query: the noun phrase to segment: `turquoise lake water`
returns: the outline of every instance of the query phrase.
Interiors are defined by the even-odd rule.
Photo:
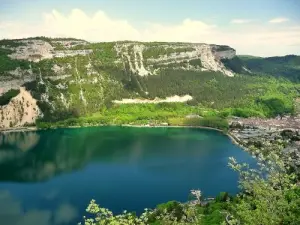
[[[181,128],[146,128],[112,127],[91,127],[89,128],[61,129],[31,132],[24,132],[0,134],[0,218],[1,224],[10,225],[46,225],[77,224],[85,213],[85,209],[91,199],[95,199],[101,206],[108,208],[116,213],[126,210],[141,213],[144,208],[153,208],[158,204],[172,200],[187,201],[191,189],[200,189],[205,196],[214,196],[223,190],[233,194],[238,192],[237,174],[228,167],[228,157],[232,156],[241,162],[253,163],[253,159],[239,147],[234,145],[227,136],[213,130]]]

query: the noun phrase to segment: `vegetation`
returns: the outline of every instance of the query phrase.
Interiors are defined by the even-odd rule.
[[[209,127],[219,129],[225,131],[227,131],[229,127],[227,120],[218,116],[206,116],[208,117],[200,118],[171,118],[168,120],[170,125],[181,126],[196,126]]]
[[[106,42],[108,43],[95,43],[88,45],[88,49],[89,48],[93,49],[93,53],[91,59],[97,64],[94,66],[98,66],[102,68],[112,67],[116,67],[117,53],[114,48],[114,43],[110,42]]]
[[[258,162],[258,169],[249,169],[249,165],[238,164],[232,157],[230,160],[230,166],[240,174],[240,185],[242,190],[232,208],[231,215],[243,224],[298,224],[300,220],[299,212],[300,210],[300,203],[299,199],[300,189],[298,184],[299,178],[291,168],[292,160],[289,156],[285,156],[282,151],[283,145],[273,145],[258,149],[252,146],[249,150],[256,158]]]
[[[194,48],[188,47],[176,47],[158,46],[160,47],[157,46],[153,47],[148,47],[148,48],[144,50],[143,54],[145,58],[158,58],[161,56],[166,55],[168,56],[172,54],[177,53],[185,52],[194,51]]]
[[[7,105],[13,97],[17,96],[20,92],[20,90],[16,90],[12,89],[2,95],[0,97],[0,106]]]
[[[248,117],[271,117],[294,112],[294,99],[299,95],[298,92],[299,85],[285,80],[272,78],[240,76],[230,79],[218,74],[207,73],[201,73],[201,76],[194,73],[182,74],[179,71],[172,74],[168,74],[143,78],[132,75],[130,83],[124,80],[124,75],[120,74],[116,70],[111,72],[108,76],[113,76],[122,86],[112,89],[111,86],[100,86],[106,88],[106,97],[101,105],[100,99],[96,97],[99,90],[97,85],[84,85],[85,92],[90,94],[85,96],[89,105],[85,105],[78,99],[78,103],[68,110],[72,112],[74,108],[78,112],[75,120],[71,118],[71,113],[69,117],[73,124],[76,124],[74,121],[80,121],[77,124],[84,124],[88,123],[95,124],[126,124],[130,123],[141,124],[169,122],[174,124],[174,118],[183,118],[190,114],[195,114],[203,117],[214,116],[225,118],[229,116]],[[182,95],[189,94],[195,98],[191,101],[184,103],[154,104],[112,105],[111,100],[122,97],[136,97],[130,93],[137,91],[143,96],[150,98],[160,97],[163,98],[177,94]],[[61,111],[56,110],[57,116],[50,116],[45,121],[51,122],[56,121],[55,117],[69,119],[59,114],[67,110],[63,106]],[[69,86],[69,93],[79,92],[78,86]],[[146,96],[141,89],[146,90],[150,93]],[[92,94],[95,87],[95,98]],[[136,79],[136,87],[134,84],[133,79]],[[62,124],[68,125],[68,122],[62,122]]]
[[[0,40],[0,46],[9,47],[17,47],[22,45],[22,44],[14,40],[5,39],[1,39],[3,40]]]
[[[236,73],[243,74],[241,73],[248,74],[250,73],[245,70],[246,66],[244,62],[240,59],[241,58],[236,56],[231,59],[222,59],[222,61],[225,66],[230,69]]]
[[[52,126],[91,124],[158,124],[163,123],[178,124],[190,124],[205,125],[226,129],[226,125],[221,121],[228,116],[251,117],[271,117],[288,113],[295,113],[294,100],[299,96],[300,84],[292,82],[288,79],[276,78],[265,74],[275,75],[267,71],[259,75],[249,74],[237,75],[233,78],[229,78],[218,72],[175,69],[179,66],[186,68],[187,64],[197,67],[201,66],[201,60],[197,59],[184,61],[177,65],[170,64],[163,68],[154,63],[153,68],[160,69],[157,75],[141,77],[130,70],[127,60],[123,64],[115,48],[115,42],[97,43],[86,43],[73,46],[71,50],[93,49],[93,53],[86,56],[70,56],[61,58],[45,59],[38,62],[31,62],[19,60],[13,60],[8,56],[13,50],[0,48],[0,80],[16,79],[8,71],[18,68],[25,69],[31,68],[36,80],[24,85],[38,101],[39,106],[45,117],[37,124],[48,127],[47,123],[53,123]],[[243,56],[223,61],[226,66],[239,73],[245,73],[244,67],[248,67],[251,60],[266,60],[284,67],[285,62],[296,69],[298,64],[296,55],[283,58],[263,58]],[[186,103],[175,103],[164,105],[160,104],[156,105],[150,104],[140,105],[114,105],[111,101],[126,98],[142,98],[153,99],[157,97],[164,98],[176,95],[188,95],[194,99]],[[194,50],[183,43],[155,43],[145,43],[144,58],[157,57],[161,54],[171,54]],[[20,46],[19,42],[8,40],[0,40],[1,46],[9,46],[13,47]],[[53,39],[39,36],[37,39],[48,41],[52,44],[56,41],[82,41],[74,39]],[[185,117],[190,114],[195,114],[205,118],[198,121],[187,121]],[[228,50],[229,46],[217,46],[222,50]],[[132,54],[130,50],[133,46],[128,46],[128,53]],[[22,76],[26,76],[27,71],[23,71]],[[263,61],[262,65],[269,67]],[[56,72],[54,68],[59,68]],[[54,46],[58,48],[63,46]]]
[[[271,117],[288,113],[294,113],[295,109],[294,105],[294,101],[298,94],[299,85],[283,79],[269,78],[257,76],[238,76],[230,79],[219,74],[207,73],[201,73],[201,76],[194,73],[172,71],[175,73],[148,77],[146,78],[134,76],[131,77],[131,87],[124,79],[120,79],[123,75],[116,72],[112,72],[107,76],[113,76],[119,83],[125,86],[119,86],[119,93],[117,88],[112,89],[111,86],[100,86],[105,88],[106,97],[101,105],[100,99],[96,96],[99,90],[97,85],[84,85],[86,101],[90,104],[85,105],[78,99],[77,104],[73,103],[73,106],[68,109],[61,107],[51,114],[47,114],[38,126],[68,126],[72,125],[127,124],[155,124],[168,123],[171,125],[189,125],[206,126],[218,128],[226,130],[226,124],[222,121],[229,116],[248,117]],[[195,98],[185,103],[136,104],[111,104],[111,100],[120,98],[122,96],[127,97],[136,97],[130,93],[136,91],[148,98],[152,99],[157,96],[163,98],[177,94],[181,95],[189,94]],[[199,120],[191,121],[184,118],[191,114],[198,115],[205,118]],[[78,86],[73,85],[69,86],[69,93],[79,92]],[[133,85],[133,78],[136,78],[136,84],[144,85],[139,87]],[[140,88],[150,91],[148,95],[145,95]],[[43,111],[51,112],[52,110],[42,107]],[[41,93],[38,89],[36,93]],[[64,120],[58,122],[57,119]]]
[[[29,65],[30,65],[28,61],[22,60],[14,60],[10,58],[9,57],[8,55],[12,53],[12,51],[8,49],[5,49],[0,47],[0,74],[6,71],[13,70],[14,70],[18,67],[22,68],[23,69],[29,69]],[[5,44],[11,44],[11,42],[9,42]]]
[[[264,74],[271,75],[277,77],[284,77],[293,81],[295,81],[299,82],[300,80],[300,56],[292,55],[286,55],[288,56],[276,57],[271,57],[263,58],[257,57],[241,56],[238,58],[242,61],[241,62],[237,62],[237,60],[235,65],[237,65],[242,62],[243,65],[254,73],[257,74]]]
[[[159,125],[163,123],[167,123],[171,125],[180,126],[186,125],[189,126],[207,126],[227,130],[228,125],[225,119],[219,117],[217,112],[207,109],[189,106],[183,103],[160,103],[158,104],[127,104],[115,105],[108,109],[103,108],[101,112],[93,114],[89,116],[69,118],[65,120],[48,122],[42,121],[37,121],[37,126],[42,128],[53,127],[57,127],[74,126],[78,125],[82,126],[87,125],[106,125],[110,124],[119,125],[125,124],[140,125],[144,124]],[[196,113],[205,117],[203,118],[197,119],[191,119],[185,118],[185,115]]]
[[[0,82],[15,78],[8,72],[19,67],[24,70],[31,68],[37,79],[24,85],[38,101],[38,105],[45,116],[37,121],[36,125],[41,128],[94,125],[120,125],[124,124],[143,125],[205,126],[224,130],[228,130],[227,116],[248,117],[272,117],[285,114],[293,114],[299,107],[299,100],[295,107],[295,99],[299,97],[300,85],[300,66],[299,56],[272,57],[268,58],[241,56],[228,60],[222,60],[226,67],[238,73],[235,77],[229,78],[218,72],[174,69],[174,64],[170,64],[164,68],[154,64],[153,69],[159,69],[158,75],[142,77],[129,70],[129,62],[121,62],[114,47],[116,43],[90,43],[74,46],[70,50],[92,49],[93,53],[86,56],[77,56],[42,60],[38,63],[11,59],[8,55],[13,52],[9,48],[21,46],[17,41],[0,40]],[[93,214],[94,218],[85,218],[85,224],[151,224],[155,225],[180,224],[225,224],[226,217],[229,224],[271,224],[300,224],[300,188],[296,185],[297,179],[278,150],[263,149],[252,151],[259,162],[259,168],[254,170],[245,165],[238,164],[234,159],[230,159],[230,166],[240,174],[241,193],[235,197],[222,192],[214,201],[204,201],[199,191],[194,191],[194,204],[184,204],[173,201],[158,206],[153,210],[148,210],[140,216],[125,212],[120,215],[114,215],[109,210],[101,208],[93,200],[87,210]],[[127,98],[165,98],[176,95],[190,95],[194,99],[185,103],[131,104],[113,104],[112,100]],[[176,47],[165,47],[163,43],[145,43],[144,58],[157,58],[161,55],[177,54],[194,50],[181,44]],[[11,90],[0,97],[0,106],[7,104],[12,98],[18,94],[18,90]],[[53,43],[57,40],[77,41],[73,39],[50,39],[43,36],[36,38]],[[201,66],[201,61],[196,59],[188,62],[191,66]],[[61,44],[55,43],[56,50],[65,49]],[[176,63],[177,67],[185,67],[187,62]],[[219,50],[228,50],[229,46],[221,46]],[[56,65],[62,72],[53,72]]]
[[[279,80],[274,78],[259,76],[247,76],[243,75],[232,78],[225,77],[223,74],[208,72],[199,72],[175,70],[163,70],[160,75],[139,78],[140,82],[144,84],[145,88],[149,93],[148,98],[162,97],[162,98],[174,95],[182,95],[189,94],[194,97],[194,103],[209,108],[219,109],[230,108],[245,108],[264,113],[263,105],[259,104],[256,100],[261,97],[268,98],[274,95],[280,96],[290,103],[297,94],[298,85],[283,79]]]

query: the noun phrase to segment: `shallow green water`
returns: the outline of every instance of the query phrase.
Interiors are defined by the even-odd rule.
[[[216,131],[211,130],[180,128],[136,128],[114,127],[90,127],[92,128],[62,129],[33,132],[8,133],[0,136],[0,222],[6,225],[15,224],[25,225],[30,224],[76,224],[81,218],[89,201],[93,198],[100,204],[116,212],[125,210],[141,212],[145,208],[151,208],[160,203],[172,200],[187,201],[190,189],[200,188],[205,196],[213,196],[222,191],[237,193],[237,175],[228,166],[228,157],[233,156],[239,161],[248,162],[253,162],[250,156],[238,147],[232,144],[228,137]]]

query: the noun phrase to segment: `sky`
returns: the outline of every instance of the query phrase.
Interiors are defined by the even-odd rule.
[[[94,42],[125,40],[183,42],[204,43],[228,45],[236,49],[237,54],[263,56],[269,56],[293,54],[300,55],[300,0],[0,0],[0,39],[22,38],[36,36],[61,37],[70,37],[79,38]]]

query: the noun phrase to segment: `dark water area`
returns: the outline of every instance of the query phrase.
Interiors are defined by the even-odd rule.
[[[233,144],[227,136],[213,130],[181,128],[140,128],[118,127],[91,127],[89,128],[61,129],[31,132],[24,132],[0,134],[0,218],[1,224],[10,225],[46,225],[77,224],[81,219],[90,200],[95,199],[100,205],[118,213],[124,210],[140,213],[146,208],[153,208],[158,204],[172,200],[187,201],[191,189],[200,189],[204,196],[214,196],[223,190],[233,194],[238,192],[237,174],[228,167],[228,157],[233,156],[240,162],[255,163],[250,155],[237,146]]]

